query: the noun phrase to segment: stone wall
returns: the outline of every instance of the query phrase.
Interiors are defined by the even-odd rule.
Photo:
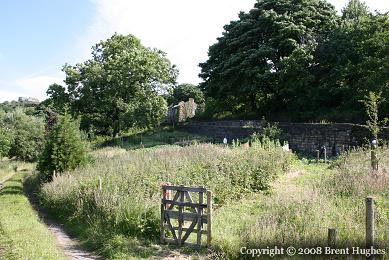
[[[354,146],[359,146],[365,143],[370,137],[368,126],[344,123],[325,124],[315,123],[281,123],[277,124],[283,131],[284,139],[288,140],[289,145],[292,150],[302,152],[313,153],[322,146],[325,145],[329,154],[335,154],[343,149],[347,149]],[[241,139],[246,137],[255,132],[261,132],[263,125],[260,121],[228,120],[227,121],[192,122],[184,127],[185,130],[192,133],[213,137],[216,142],[220,142],[225,136],[228,140],[237,139]],[[381,134],[380,138],[389,140],[389,128],[384,128]]]

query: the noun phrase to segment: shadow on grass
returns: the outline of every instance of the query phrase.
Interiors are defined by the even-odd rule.
[[[178,129],[165,128],[163,129],[158,129],[145,131],[140,133],[136,133],[115,138],[110,139],[103,142],[96,147],[102,148],[105,147],[114,146],[122,148],[128,150],[134,150],[144,148],[150,148],[158,146],[167,145],[175,145],[184,146],[189,145],[195,143],[214,143],[215,139],[211,137],[207,136],[194,135],[190,133],[185,132]]]
[[[0,196],[5,195],[18,195],[23,194],[23,189],[21,187],[17,186],[7,186],[0,189]]]

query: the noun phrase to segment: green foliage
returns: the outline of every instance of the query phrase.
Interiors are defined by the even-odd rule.
[[[11,150],[12,141],[12,137],[11,133],[8,129],[3,126],[0,125],[0,160],[4,157],[8,155],[10,148]]]
[[[80,64],[70,65],[66,64],[63,69],[66,75],[65,86],[51,85],[47,92],[50,97],[48,104],[52,104],[57,110],[61,110],[65,106],[69,106],[72,115],[81,116],[81,128],[87,131],[91,128],[95,129],[97,133],[110,134],[114,136],[122,130],[126,130],[133,126],[153,126],[158,125],[165,108],[158,93],[168,90],[174,82],[177,74],[175,67],[171,65],[165,54],[161,51],[144,47],[138,39],[130,34],[125,36],[116,34],[110,38],[95,45],[92,52],[92,58]],[[123,120],[128,115],[133,113],[129,119]],[[139,111],[143,109],[147,111]]]
[[[93,241],[95,247],[101,248],[104,255],[109,258],[111,250],[102,244],[101,237],[97,233],[102,234],[106,237],[122,236],[144,238],[155,241],[159,236],[160,184],[167,181],[179,185],[197,186],[202,185],[213,191],[215,203],[221,206],[233,199],[237,199],[258,190],[269,190],[271,181],[283,173],[289,168],[292,155],[283,151],[280,147],[265,148],[258,146],[246,150],[238,148],[231,149],[216,145],[203,144],[183,147],[173,146],[127,151],[122,149],[108,148],[95,151],[94,156],[95,164],[60,176],[49,183],[45,183],[41,191],[41,196],[44,206],[65,219],[71,219],[76,223],[87,223],[85,231],[89,241]],[[99,177],[102,177],[102,191],[97,191]],[[98,232],[88,232],[88,230],[98,230]]]
[[[363,17],[365,17],[369,15],[369,11],[368,8],[365,3],[360,1],[361,0],[349,0],[345,8],[342,9],[342,18],[345,19],[351,20],[353,19],[357,19],[357,20]]]
[[[167,104],[164,98],[160,96],[153,92],[149,92],[151,93],[140,95],[137,100],[132,103],[128,104],[122,104],[123,112],[120,117],[119,123],[127,127],[136,128],[154,128],[158,127],[160,123],[166,115],[167,111]]]
[[[57,120],[53,128],[50,133],[47,141],[38,162],[37,169],[41,174],[43,181],[51,181],[54,172],[58,173],[62,173],[68,170],[72,170],[86,163],[87,159],[87,152],[86,145],[82,139],[79,129],[79,122],[75,121],[67,114],[57,117]]]
[[[234,21],[224,27],[225,31],[216,44],[209,48],[209,58],[207,62],[200,64],[202,71],[200,75],[205,81],[202,87],[207,95],[219,99],[223,99],[227,96],[233,96],[226,105],[226,109],[234,110],[236,107],[240,110],[257,111],[262,108],[271,108],[282,107],[282,105],[273,105],[279,102],[288,105],[294,103],[296,97],[306,91],[312,81],[309,77],[304,76],[311,70],[310,66],[315,47],[318,43],[334,25],[336,17],[334,8],[325,1],[314,1],[308,0],[298,1],[284,0],[280,1],[272,0],[259,1],[249,13],[240,13],[238,21]]]
[[[181,84],[175,87],[174,87],[170,96],[168,96],[167,100],[169,105],[172,104],[177,104],[182,101],[186,102],[187,100],[188,102],[189,98],[193,98],[196,103],[199,104],[203,104],[205,101],[204,95],[202,91],[198,86],[191,84]]]
[[[380,131],[380,124],[378,116],[378,110],[381,97],[381,93],[376,94],[373,92],[368,92],[370,93],[364,97],[366,98],[362,101],[366,109],[366,113],[368,117],[367,126],[368,126],[372,136],[375,140],[378,140],[378,135]]]
[[[44,143],[44,123],[42,118],[37,117],[25,114],[21,109],[17,109],[17,110],[11,113],[6,114],[3,120],[4,131],[7,132],[6,137],[8,134],[8,140],[12,140],[8,155],[10,157],[15,157],[18,159],[25,161],[33,161],[37,160],[40,153],[43,147]]]
[[[342,16],[337,16],[333,7],[325,1],[303,0],[263,0],[255,4],[254,8],[247,13],[240,13],[238,21],[233,21],[224,27],[225,31],[216,44],[209,47],[209,59],[204,63],[200,64],[202,71],[200,75],[205,81],[201,86],[207,98],[211,97],[218,102],[211,103],[219,108],[213,110],[219,115],[222,111],[235,115],[252,112],[269,117],[275,120],[286,120],[303,121],[312,120],[351,121],[361,123],[365,121],[364,107],[358,102],[370,91],[381,92],[386,101],[389,96],[389,90],[387,86],[389,78],[388,58],[389,24],[388,14],[370,13],[364,4],[358,0],[351,0],[343,10]],[[383,118],[389,114],[389,102],[385,101],[382,105]]]

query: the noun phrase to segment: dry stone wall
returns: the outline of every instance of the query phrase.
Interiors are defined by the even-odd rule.
[[[288,141],[290,148],[295,151],[313,153],[324,145],[330,154],[336,154],[343,149],[347,149],[355,146],[359,146],[367,142],[370,138],[370,134],[367,126],[344,123],[325,124],[317,123],[283,123],[281,122],[277,124],[283,131],[284,138]],[[226,121],[192,122],[184,127],[185,130],[192,133],[213,137],[216,142],[220,142],[225,136],[228,140],[237,139],[241,139],[247,137],[255,132],[261,132],[263,124],[259,121],[235,120],[230,120]],[[389,140],[389,128],[384,128],[381,134],[380,138]]]

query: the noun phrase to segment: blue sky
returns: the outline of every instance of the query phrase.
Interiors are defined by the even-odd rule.
[[[62,82],[64,76],[61,71],[61,67],[66,63],[72,64],[86,60],[89,56],[91,46],[97,42],[107,38],[115,32],[126,34],[131,33],[141,39],[146,46],[158,48],[166,52],[172,63],[176,64],[180,70],[179,82],[198,83],[199,63],[206,60],[208,47],[222,32],[223,25],[236,18],[239,11],[248,11],[253,5],[256,0],[98,0],[2,0],[0,4],[0,101],[16,99],[20,96],[29,96],[36,97],[41,100],[45,98],[45,92],[49,84]],[[389,5],[386,0],[368,0],[366,2],[372,10],[389,11]],[[340,10],[347,0],[328,0]]]

